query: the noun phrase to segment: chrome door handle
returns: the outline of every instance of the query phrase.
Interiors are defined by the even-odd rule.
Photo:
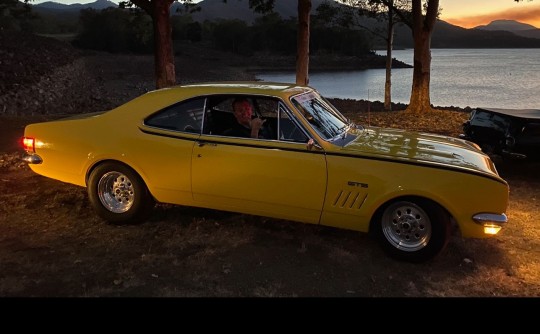
[[[199,147],[201,147],[205,145],[212,146],[217,146],[217,144],[215,143],[211,143],[202,141],[198,141],[196,142]]]

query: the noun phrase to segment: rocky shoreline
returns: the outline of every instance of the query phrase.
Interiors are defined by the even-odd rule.
[[[81,51],[64,42],[48,38],[24,33],[0,32],[0,111],[0,115],[22,116],[35,115],[57,115],[92,112],[111,109],[135,97],[155,88],[154,79],[154,61],[151,55],[123,55],[89,51]],[[255,81],[255,70],[294,70],[294,57],[260,54],[247,58],[204,48],[185,45],[176,53],[177,84],[184,84],[209,81]],[[384,57],[369,55],[363,58],[328,55],[310,57],[310,71],[374,68],[384,68]],[[396,61],[395,67],[406,67],[410,65]],[[396,105],[394,110],[402,110],[404,106]]]

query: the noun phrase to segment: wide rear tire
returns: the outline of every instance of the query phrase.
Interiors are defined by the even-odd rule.
[[[110,223],[121,224],[133,224],[145,221],[149,216],[155,203],[144,182],[138,174],[130,168],[122,164],[113,162],[107,162],[98,166],[91,172],[88,183],[88,193],[90,201],[99,216]]]

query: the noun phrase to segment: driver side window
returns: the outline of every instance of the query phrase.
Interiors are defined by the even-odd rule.
[[[217,95],[210,97],[207,107],[203,133],[226,137],[250,138],[256,135],[252,131],[254,122],[263,122],[258,127],[257,139],[277,140],[277,128],[278,100],[267,96],[245,95],[235,94],[233,95]]]
[[[207,100],[203,131],[204,134],[226,137],[251,138],[253,135],[251,131],[251,125],[254,119],[259,119],[263,121],[259,131],[257,140],[265,140],[306,143],[309,138],[291,117],[287,109],[279,99],[267,96],[247,95],[233,94],[235,95],[217,95],[209,96]],[[235,111],[235,103],[239,103],[236,107],[239,110]]]
[[[307,143],[308,137],[304,133],[291,118],[290,118],[283,105],[280,104],[279,109],[280,110],[279,127],[280,131],[279,140],[283,141],[292,142],[296,142]]]

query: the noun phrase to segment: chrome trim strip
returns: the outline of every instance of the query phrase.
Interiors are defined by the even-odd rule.
[[[43,161],[41,157],[39,155],[35,154],[31,154],[25,153],[22,159],[29,164],[41,164]]]
[[[472,217],[475,222],[476,223],[482,225],[489,223],[499,225],[503,225],[507,223],[508,221],[506,214],[502,213],[503,214],[485,213],[479,213],[477,214],[476,214]]]
[[[499,177],[461,167],[456,167],[428,161],[406,161],[397,159],[393,159],[389,157],[378,157],[357,155],[344,153],[317,151],[313,150],[309,151],[303,148],[290,148],[269,146],[263,145],[266,140],[247,138],[239,138],[239,139],[256,141],[259,145],[249,144],[248,142],[244,143],[236,143],[224,142],[207,138],[209,136],[217,139],[226,137],[224,137],[209,135],[200,136],[196,138],[188,138],[180,134],[176,135],[155,132],[139,127],[140,131],[147,134],[179,139],[194,141],[201,141],[223,145],[233,145],[247,147],[274,149],[278,149],[288,151],[292,151],[316,154],[324,154],[328,156],[336,156],[357,158],[370,160],[381,161],[410,165],[414,165],[429,168],[433,168],[447,170],[469,174],[487,178],[508,186],[507,182]],[[280,143],[296,144],[300,143],[280,141]]]

